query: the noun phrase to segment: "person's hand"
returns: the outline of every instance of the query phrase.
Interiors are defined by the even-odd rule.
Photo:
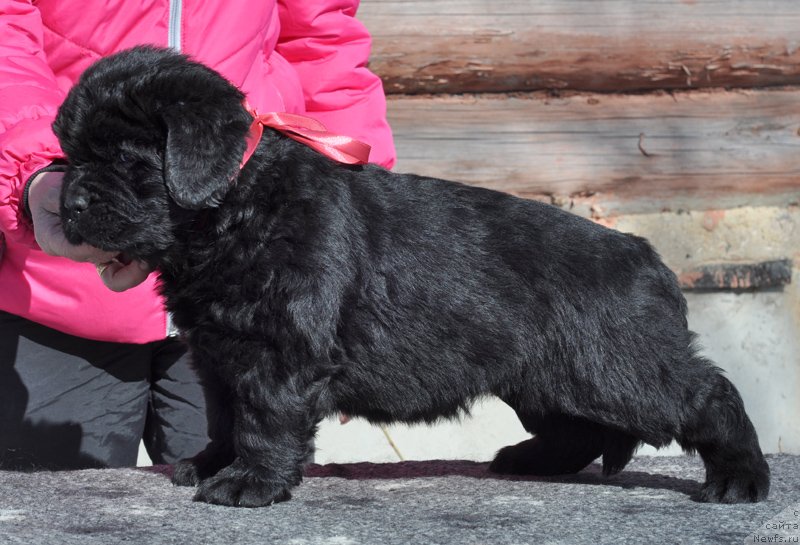
[[[108,252],[86,244],[74,245],[68,242],[63,233],[59,211],[59,201],[63,175],[59,172],[46,172],[36,176],[31,182],[28,198],[36,240],[42,250],[49,255],[65,257],[77,262],[91,262],[95,265],[102,280],[109,289],[119,292],[124,291],[142,283],[152,271],[146,263],[138,261],[123,263],[118,260],[116,252]]]

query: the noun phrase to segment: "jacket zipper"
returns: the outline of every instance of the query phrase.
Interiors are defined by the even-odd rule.
[[[182,0],[170,0],[169,5],[169,17],[168,40],[168,46],[179,52],[181,51],[181,28],[182,6]]]
[[[176,51],[181,52],[181,28],[182,6],[182,0],[169,0],[168,46]],[[166,313],[166,333],[167,337],[177,337],[180,333],[175,326],[173,320],[171,313]]]

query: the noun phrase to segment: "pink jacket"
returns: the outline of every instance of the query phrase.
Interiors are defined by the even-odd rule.
[[[45,0],[32,1],[0,0],[0,237],[6,240],[0,247],[0,309],[73,335],[107,341],[142,343],[164,338],[169,330],[162,302],[154,290],[154,274],[144,284],[120,294],[105,289],[93,266],[46,255],[36,245],[30,221],[21,209],[22,190],[30,175],[63,155],[50,127],[60,103],[81,72],[95,60],[110,53],[139,44],[171,45],[218,70],[244,91],[250,103],[260,111],[307,112],[335,132],[353,136],[372,145],[371,161],[391,168],[395,153],[385,115],[385,100],[380,80],[365,68],[371,44],[368,32],[354,17],[359,0],[222,0],[147,0],[142,2]]]

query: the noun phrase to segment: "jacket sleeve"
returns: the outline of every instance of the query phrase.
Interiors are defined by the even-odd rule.
[[[43,30],[40,13],[30,2],[17,0],[0,0],[0,232],[11,240],[30,246],[36,246],[30,221],[24,213],[22,203],[24,186],[31,175],[63,155],[50,126],[64,97],[47,62],[42,48]]]
[[[322,122],[330,130],[363,140],[372,146],[370,161],[389,168],[394,165],[396,155],[390,127],[386,119],[386,100],[380,79],[366,68],[371,46],[371,37],[362,23],[355,18],[359,0],[278,0],[281,29],[276,49],[295,69],[302,85],[307,112]]]

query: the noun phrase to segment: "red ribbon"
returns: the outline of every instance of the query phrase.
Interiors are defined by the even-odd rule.
[[[272,112],[264,114],[258,114],[256,110],[246,105],[250,113],[255,117],[246,138],[247,146],[241,164],[241,168],[245,165],[254,152],[261,138],[264,126],[272,128],[297,141],[302,143],[339,162],[347,164],[367,164],[371,147],[367,144],[350,137],[335,134],[328,131],[323,124],[312,118],[301,115],[281,112]]]

